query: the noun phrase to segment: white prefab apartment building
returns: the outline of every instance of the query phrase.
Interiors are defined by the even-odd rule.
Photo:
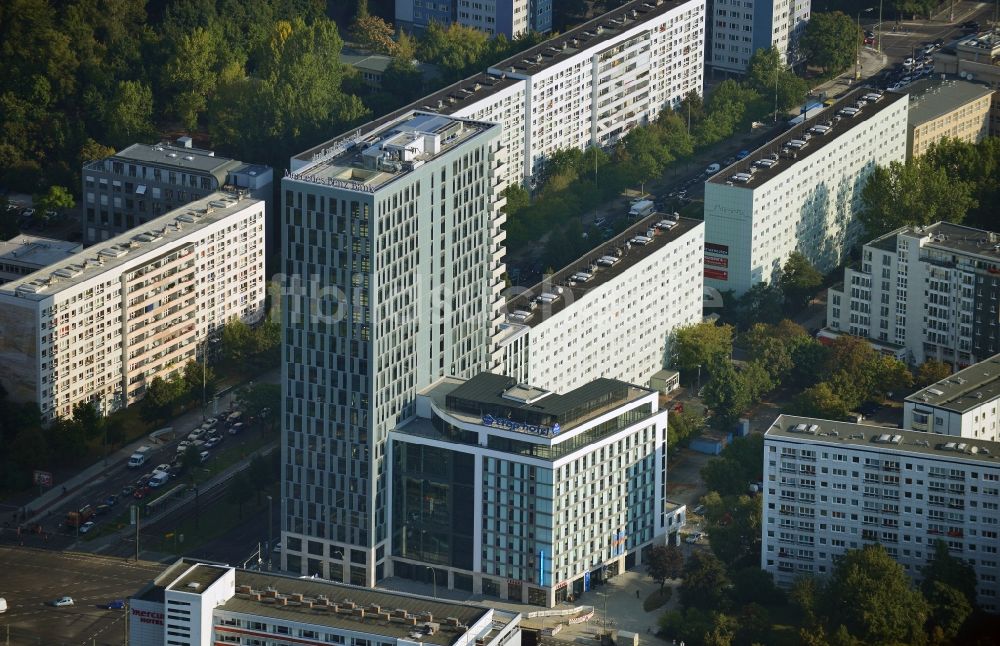
[[[521,646],[520,613],[402,593],[367,589],[327,581],[253,572],[224,565],[183,559],[170,566],[145,589],[128,601],[130,643],[145,646],[210,646],[228,644],[263,646],[312,645],[372,646]]]
[[[283,350],[283,539],[288,546],[308,541],[310,558],[322,563],[351,563],[345,580],[364,586],[384,577],[388,548],[386,436],[397,424],[415,416],[415,393],[446,375],[470,377],[491,367],[493,339],[501,322],[503,199],[496,190],[505,160],[499,125],[411,112],[374,130],[362,130],[355,145],[329,151],[326,156],[286,176],[282,182],[286,273],[304,282],[287,290]],[[302,574],[313,574],[306,559],[300,565]]]
[[[860,269],[846,269],[843,284],[828,290],[826,335],[849,334],[866,338],[878,347],[912,364],[934,359],[952,364],[957,370],[1000,353],[1000,313],[997,306],[1000,293],[1000,234],[942,222],[924,227],[906,227],[886,234],[864,245]]]
[[[395,20],[398,26],[409,30],[427,28],[433,21],[445,25],[453,22],[478,29],[490,35],[503,34],[509,38],[516,38],[529,32],[548,33],[552,27],[552,0],[395,0]]]
[[[954,442],[928,433],[781,415],[765,433],[763,468],[764,478],[761,566],[781,585],[790,585],[798,575],[828,575],[844,551],[878,543],[915,579],[931,557],[936,541],[945,541],[951,554],[968,562],[976,570],[978,603],[990,613],[999,610],[1000,546],[1000,443],[982,441]]]
[[[187,362],[196,358],[199,344],[233,317],[253,324],[263,315],[265,289],[264,272],[264,202],[235,193],[219,192],[150,221],[128,233],[103,241],[41,270],[0,286],[0,382],[14,401],[38,402],[44,420],[71,416],[74,404],[91,401],[103,412],[112,411],[141,399],[149,382],[156,377],[166,378],[181,371]]]
[[[683,526],[683,508],[666,508],[667,409],[659,409],[657,392],[610,379],[599,379],[560,395],[501,375],[482,373],[470,379],[443,378],[417,395],[417,416],[389,435],[393,575],[428,582],[432,575],[438,586],[513,601],[551,607],[643,562],[643,552],[656,543],[663,544]]]
[[[500,174],[501,188],[536,177],[546,156],[559,149],[612,145],[634,127],[652,120],[664,109],[676,107],[688,92],[702,92],[705,28],[705,0],[636,0],[495,65],[485,73],[463,80],[361,128],[362,133],[394,120],[415,109],[503,125],[500,143],[507,149],[508,162]],[[292,157],[290,166],[293,172],[323,156],[324,152],[356,139],[357,133],[349,133]]]
[[[804,30],[810,16],[810,0],[769,0],[765,2],[744,0],[714,0],[711,21],[711,54],[708,63],[717,70],[738,73],[746,73],[751,56],[757,49],[775,47],[784,61],[790,64],[797,62],[796,42]]]
[[[705,187],[705,285],[740,296],[757,283],[772,281],[793,251],[800,251],[820,272],[827,272],[839,265],[863,231],[855,216],[860,208],[860,194],[873,167],[905,160],[907,128],[907,95],[861,89],[851,92],[826,111],[808,119],[707,180]]]
[[[1000,400],[1000,355],[995,355],[948,377],[909,396],[904,401],[904,428],[941,434],[972,440],[986,440],[1000,443],[1000,416],[997,411]]]
[[[676,221],[655,213],[532,288],[516,294],[506,303],[505,320],[498,343],[500,365],[497,371],[549,391],[566,392],[603,377],[647,386],[651,377],[669,363],[669,340],[675,329],[701,321],[703,305],[702,269],[705,226],[701,221],[682,219]]]

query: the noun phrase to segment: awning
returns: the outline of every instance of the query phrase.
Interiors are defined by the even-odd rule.
[[[144,195],[147,187],[144,185],[138,185],[136,189],[136,194],[140,195]]]

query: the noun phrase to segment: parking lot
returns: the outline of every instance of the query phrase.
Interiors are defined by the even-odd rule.
[[[56,646],[65,644],[96,646],[123,643],[124,625],[124,610],[107,610],[102,606],[115,599],[126,599],[152,580],[164,568],[160,563],[132,562],[95,556],[11,547],[0,547],[0,596],[8,602],[8,611],[0,616],[0,641],[10,635],[10,646],[33,645]],[[61,596],[72,596],[75,605],[64,607],[50,607],[47,603]]]

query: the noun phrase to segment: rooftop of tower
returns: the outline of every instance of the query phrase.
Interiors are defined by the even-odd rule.
[[[371,193],[488,130],[500,127],[491,124],[427,113],[412,111],[376,129],[344,139],[324,149],[307,165],[286,175],[286,179],[322,184],[355,191]]]

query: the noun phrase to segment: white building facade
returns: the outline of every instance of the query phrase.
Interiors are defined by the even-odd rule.
[[[154,377],[167,378],[182,371],[185,364],[199,356],[199,345],[234,317],[255,324],[263,315],[265,290],[264,269],[264,233],[265,203],[239,194],[219,192],[152,220],[133,231],[92,246],[42,270],[0,286],[0,380],[14,401],[37,401],[45,421],[72,415],[73,405],[91,401],[105,414],[139,400]]]
[[[530,31],[546,33],[552,30],[552,0],[395,0],[395,20],[398,26],[410,30],[427,28],[433,21],[446,26],[453,22],[480,30],[492,36],[502,34],[510,39],[525,35]]]
[[[501,187],[536,178],[545,157],[558,149],[613,145],[633,127],[654,120],[661,110],[676,107],[688,92],[702,93],[705,31],[705,0],[636,0],[491,67],[486,73],[469,78],[417,101],[385,119],[392,119],[412,109],[502,124],[504,145],[510,147],[507,165],[501,170]],[[303,152],[290,160],[294,172],[356,133],[352,133]],[[373,128],[371,123],[360,130]]]
[[[994,456],[1000,452],[1000,443],[978,441],[967,443],[949,442],[925,433],[781,415],[765,434],[763,469],[764,477],[761,568],[771,573],[778,584],[788,586],[800,575],[829,576],[837,558],[849,550],[878,542],[916,580],[931,557],[937,540],[945,541],[951,554],[969,563],[976,570],[978,604],[990,613],[998,610],[1000,563],[1000,466]]]
[[[656,372],[669,365],[670,337],[677,328],[701,322],[703,306],[702,266],[704,250],[704,223],[688,219],[666,220],[663,214],[655,214],[524,293],[515,294],[506,306],[506,320],[498,344],[499,372],[547,390],[565,393],[603,376],[645,386]]]
[[[796,45],[810,17],[811,5],[810,0],[771,0],[764,2],[750,2],[746,0],[714,0],[711,22],[711,54],[708,63],[717,70],[736,73],[746,73],[751,56],[759,49],[776,48],[783,61],[791,65],[799,60]]]
[[[706,226],[705,285],[740,296],[759,282],[771,282],[793,251],[800,251],[820,272],[828,272],[840,264],[863,230],[856,218],[862,189],[873,168],[906,159],[907,95],[861,89],[851,93],[828,110],[805,121],[708,180],[705,185],[705,220]]]
[[[1000,416],[997,411],[1000,400],[1000,355],[996,355],[958,372],[907,397],[904,402],[904,428],[935,433],[973,440],[1000,442]]]
[[[255,646],[320,645],[364,646],[374,644],[399,646],[521,646],[520,613],[383,590],[376,591],[320,580],[256,573],[219,564],[197,562],[184,559],[173,564],[141,593],[128,601],[130,643],[146,646],[212,646],[218,644],[251,644]]]
[[[950,363],[958,370],[1000,352],[1000,316],[997,299],[1000,294],[1000,234],[943,222],[924,227],[898,229],[864,244],[861,269],[845,269],[844,284],[830,288],[828,293],[826,333],[858,335],[886,348],[913,365],[932,359]]]
[[[683,512],[666,508],[666,469],[667,409],[659,409],[657,392],[602,378],[561,395],[497,374],[483,373],[468,380],[443,378],[417,397],[418,417],[390,433],[393,575],[426,581],[429,567],[438,585],[507,600],[551,607],[643,562],[643,552],[655,543],[663,544],[684,524]]]
[[[497,175],[504,162],[499,125],[410,112],[380,128],[361,132],[359,145],[330,152],[328,156],[283,178],[286,273],[303,281],[286,289],[283,370],[283,534],[286,569],[312,575],[314,560],[329,574],[331,568],[345,568],[342,580],[369,586],[385,576],[388,534],[385,436],[398,424],[415,415],[415,393],[445,375],[470,377],[490,367],[492,342],[501,321],[503,198],[496,193]],[[294,555],[313,543],[322,546],[305,560]]]

